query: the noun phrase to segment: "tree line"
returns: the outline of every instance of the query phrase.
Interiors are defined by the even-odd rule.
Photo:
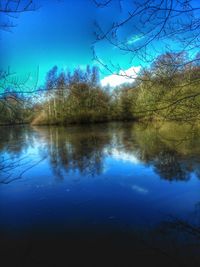
[[[72,72],[66,71],[60,71],[56,65],[46,73],[45,83],[32,94],[28,94],[21,89],[20,93],[16,88],[5,88],[0,97],[0,124],[28,123],[39,124],[56,124],[64,125],[70,123],[81,123],[98,122],[118,120],[122,121],[127,120],[156,120],[195,121],[199,119],[200,113],[200,53],[198,53],[191,60],[185,52],[173,53],[168,52],[157,57],[153,63],[145,69],[142,69],[132,84],[126,84],[122,85],[117,88],[102,87],[100,83],[99,70],[96,66],[91,67],[87,66],[85,70],[78,68]]]

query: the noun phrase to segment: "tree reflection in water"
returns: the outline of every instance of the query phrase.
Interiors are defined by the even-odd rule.
[[[71,127],[67,128],[61,127],[52,127],[44,129],[36,128],[38,132],[45,136],[46,146],[48,152],[50,163],[56,177],[60,179],[64,179],[64,173],[71,171],[79,171],[83,175],[89,175],[93,176],[102,174],[103,168],[104,148],[109,145],[111,139],[111,135],[110,135],[106,125],[104,125],[103,129],[93,126]]]
[[[153,263],[157,256],[162,261],[166,256],[173,264],[178,258],[177,266],[183,266],[184,260],[190,267],[192,262],[198,266],[199,261],[198,250],[200,241],[199,236],[199,196],[195,189],[199,182],[195,177],[200,178],[200,134],[198,126],[183,125],[168,123],[161,125],[145,125],[137,123],[110,123],[104,124],[61,127],[2,127],[0,133],[0,159],[1,205],[1,234],[6,239],[0,244],[3,249],[8,239],[7,233],[12,227],[12,223],[17,224],[18,217],[20,227],[25,221],[30,228],[29,234],[34,236],[35,244],[28,235],[27,240],[33,245],[32,256],[38,248],[50,255],[49,251],[55,243],[55,262],[59,258],[61,250],[67,246],[68,250],[82,252],[86,242],[94,244],[94,252],[99,252],[107,243],[109,248],[115,248],[116,240],[123,260],[129,251],[128,257],[132,258],[133,246],[138,252],[139,258],[143,257],[153,251],[156,256],[151,259]],[[49,230],[48,238],[53,242],[47,242],[42,233]],[[81,242],[77,233],[76,224],[83,238]],[[74,176],[78,177],[80,183],[74,183]],[[63,237],[57,237],[57,228]],[[25,178],[19,183],[13,183],[18,179]],[[75,244],[76,249],[72,249],[71,243]],[[106,172],[107,165],[111,169]],[[84,179],[88,177],[100,179]],[[56,238],[52,233],[55,229]],[[62,241],[63,245],[56,247]],[[13,214],[13,205],[16,206]],[[92,233],[87,229],[93,229]],[[190,193],[185,196],[186,191]],[[160,214],[160,209],[164,214]],[[73,229],[70,224],[72,221]]]
[[[186,181],[190,179],[190,175],[193,171],[198,174],[200,169],[200,135],[198,135],[198,129],[191,128],[187,125],[168,125],[168,128],[165,127],[157,129],[151,126],[145,128],[140,124],[109,124],[107,125],[88,126],[64,128],[53,127],[46,129],[45,135],[47,139],[47,144],[51,165],[57,178],[63,178],[63,171],[67,172],[70,170],[78,170],[84,175],[100,175],[103,170],[103,163],[106,152],[111,154],[116,152],[125,154],[136,158],[145,164],[152,165],[161,178],[166,179],[171,181],[176,180],[181,180]],[[169,135],[171,136],[172,126],[173,128],[173,139],[169,139]],[[41,128],[36,128],[39,132],[44,130]]]
[[[0,134],[0,150],[1,154],[0,167],[0,173],[1,177],[4,175],[5,167],[9,169],[9,164],[15,160],[20,160],[22,154],[24,155],[28,147],[34,146],[34,141],[44,143],[40,148],[41,155],[45,152],[48,156],[49,162],[56,177],[62,180],[67,172],[72,171],[78,171],[83,175],[92,175],[90,176],[100,175],[104,169],[104,160],[108,155],[121,157],[138,160],[141,163],[153,167],[156,173],[162,178],[170,181],[177,180],[187,181],[193,172],[200,178],[200,133],[198,127],[183,124],[167,123],[158,128],[151,125],[146,126],[136,123],[111,123],[109,124],[104,124],[62,127],[36,127],[32,128],[28,127],[2,127]]]

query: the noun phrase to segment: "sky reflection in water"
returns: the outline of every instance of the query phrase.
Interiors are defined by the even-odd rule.
[[[69,227],[117,226],[124,227],[150,227],[159,223],[170,215],[196,223],[200,220],[197,217],[200,198],[199,188],[200,184],[199,176],[200,170],[200,137],[189,126],[177,125],[173,135],[170,125],[165,125],[158,129],[130,123],[122,124],[100,124],[95,126],[45,127],[24,127],[2,128],[0,148],[1,152],[0,195],[1,202],[0,209],[1,220],[0,224],[7,229],[38,227],[45,224],[55,230],[55,225],[59,226],[59,230]]]

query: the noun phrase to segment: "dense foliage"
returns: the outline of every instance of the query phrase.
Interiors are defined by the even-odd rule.
[[[33,123],[40,123],[61,124],[70,123],[104,121],[108,119],[109,111],[109,106],[110,96],[105,90],[100,87],[99,82],[98,69],[95,67],[91,68],[88,66],[85,72],[80,69],[76,69],[71,75],[70,71],[66,73],[62,72],[58,73],[58,68],[55,66],[47,73],[45,86],[42,90],[42,95],[45,100],[38,107],[37,114]]]
[[[167,53],[160,56],[147,68],[142,70],[133,84],[126,85],[116,88],[102,88],[100,84],[98,68],[87,66],[85,71],[78,68],[72,72],[74,73],[59,71],[57,66],[53,67],[47,74],[44,86],[38,89],[29,99],[23,94],[10,89],[1,94],[0,103],[0,120],[1,124],[8,124],[29,122],[35,124],[61,124],[76,123],[97,122],[115,120],[165,120],[188,121],[198,120],[200,116],[200,53],[189,61],[186,53]]]

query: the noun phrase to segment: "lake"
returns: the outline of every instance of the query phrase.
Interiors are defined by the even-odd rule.
[[[26,126],[0,127],[0,255],[5,267],[10,266],[16,267],[77,266],[145,266],[150,263],[156,266],[200,266],[200,127],[193,125],[171,123],[155,124],[128,123],[129,122],[76,126],[61,127],[53,126]]]

